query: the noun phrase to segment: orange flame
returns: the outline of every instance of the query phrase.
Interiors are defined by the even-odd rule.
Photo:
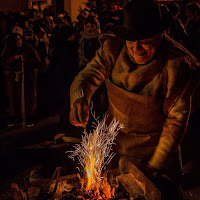
[[[88,163],[87,163],[85,168],[87,175],[87,180],[86,191],[89,191],[91,187],[92,188],[93,188],[96,181],[95,174],[94,175],[95,163],[95,157],[92,157]]]
[[[98,181],[96,177],[93,176],[93,180],[91,175],[87,176],[86,175],[83,179],[78,173],[78,177],[80,181],[81,187],[81,189],[85,191],[86,192],[93,193],[93,197],[99,199],[97,198],[109,199],[113,197],[114,197],[115,190],[116,189],[111,187],[107,179],[106,174],[104,174],[101,181]],[[89,200],[88,198],[87,200]]]
[[[82,139],[81,144],[76,144],[75,149],[69,157],[73,159],[77,156],[80,164],[83,168],[84,173],[83,178],[79,177],[81,185],[81,189],[91,195],[92,199],[110,199],[114,195],[114,191],[109,184],[105,175],[102,178],[102,171],[106,165],[108,165],[110,161],[113,157],[115,155],[111,147],[114,143],[114,140],[119,130],[125,126],[115,119],[114,118],[108,127],[106,124],[106,120],[108,116],[105,116],[102,121],[96,120],[97,123],[95,129],[88,134],[85,130]]]

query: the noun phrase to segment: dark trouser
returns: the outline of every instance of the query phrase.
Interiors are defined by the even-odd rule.
[[[60,122],[61,128],[65,130],[66,129],[68,129],[71,125],[69,121],[70,105],[70,88],[68,83],[64,88],[65,88],[63,95],[62,94],[63,99],[60,100],[60,101],[62,105],[60,109]]]

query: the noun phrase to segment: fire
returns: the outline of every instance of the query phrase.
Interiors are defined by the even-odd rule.
[[[93,154],[92,157],[86,165],[85,170],[86,170],[87,178],[87,182],[86,191],[89,191],[93,184],[94,184],[95,178],[95,173],[94,175],[95,169],[95,158]]]
[[[75,150],[71,152],[70,158],[74,160],[76,156],[82,168],[83,178],[79,177],[81,185],[82,190],[83,190],[87,193],[93,193],[94,198],[102,198],[107,199],[112,198],[114,193],[110,185],[107,180],[106,175],[103,176],[103,171],[110,162],[115,155],[112,151],[112,145],[114,144],[114,140],[117,135],[119,131],[124,126],[120,122],[115,119],[114,118],[108,127],[106,124],[107,116],[105,116],[101,122],[95,116],[96,123],[94,123],[94,127],[93,131],[88,134],[85,130],[82,138],[82,142],[75,145]]]

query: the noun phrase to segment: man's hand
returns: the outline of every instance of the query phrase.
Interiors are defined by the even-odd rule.
[[[24,61],[24,56],[22,55],[15,55],[14,59],[15,57],[15,60],[19,60],[20,59],[22,61]]]
[[[14,59],[17,60],[19,60],[20,59],[20,55],[15,55]]]
[[[87,99],[84,97],[82,97],[78,99],[74,102],[72,109],[71,107],[70,116],[70,120],[71,124],[73,124],[75,126],[85,127],[88,121],[89,117],[90,107],[89,107]]]

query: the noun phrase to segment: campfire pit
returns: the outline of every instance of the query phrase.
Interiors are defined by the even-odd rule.
[[[159,190],[153,185],[150,180],[146,178],[144,174],[130,162],[125,158],[120,160],[118,172],[115,176],[111,169],[107,180],[107,174],[105,168],[114,156],[111,148],[114,143],[114,140],[119,130],[124,126],[114,119],[108,127],[106,123],[107,116],[101,121],[97,120],[93,131],[88,134],[85,130],[81,143],[74,146],[75,150],[66,153],[71,153],[70,158],[74,160],[77,157],[82,170],[79,169],[79,173],[65,176],[60,176],[61,171],[61,167],[56,168],[51,179],[43,179],[31,182],[32,181],[24,181],[23,187],[13,183],[12,186],[14,200],[70,200],[115,200],[119,199],[128,200],[142,200],[146,199],[151,200],[159,200],[161,199]]]
[[[23,185],[19,185],[15,183],[11,185],[13,193],[13,200],[48,200],[52,199],[57,200],[97,200],[99,199],[104,200],[109,199],[105,197],[103,192],[99,193],[103,196],[99,197],[95,197],[94,191],[87,192],[87,193],[83,190],[81,188],[80,178],[78,174],[74,174],[65,176],[59,176],[61,168],[57,167],[51,179],[43,179],[31,182],[27,180]],[[138,169],[131,163],[127,159],[122,159],[119,164],[119,173],[124,173],[115,177],[116,171],[115,169],[115,173],[110,172],[111,176],[109,179],[109,183],[112,189],[113,195],[109,200],[146,200],[144,199],[153,200],[161,200],[161,195],[159,191],[149,179]],[[134,174],[131,173],[134,172]]]

